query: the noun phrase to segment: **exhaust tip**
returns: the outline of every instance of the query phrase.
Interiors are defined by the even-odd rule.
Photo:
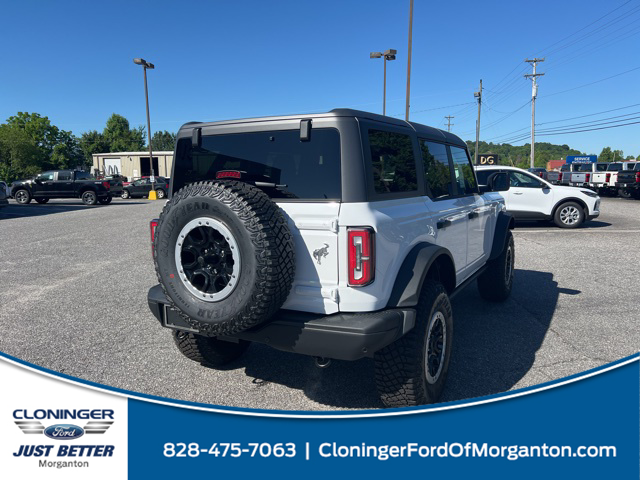
[[[330,359],[323,357],[314,357],[315,363],[315,365],[319,368],[325,368],[329,367],[331,363],[331,359]]]

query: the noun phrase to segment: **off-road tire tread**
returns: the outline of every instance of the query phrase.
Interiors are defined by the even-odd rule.
[[[207,337],[187,332],[173,331],[172,336],[179,351],[187,358],[203,365],[213,367],[219,367],[229,363],[238,358],[245,352],[251,343],[243,340],[235,343],[224,341],[211,337]]]
[[[424,357],[423,353],[426,331],[430,319],[429,314],[436,303],[441,304],[448,315],[452,315],[451,305],[445,289],[443,285],[433,280],[427,279],[420,294],[417,307],[416,324],[412,330],[395,342],[375,353],[374,357],[375,373],[375,380],[379,395],[385,406],[390,407],[401,407],[421,405],[434,402],[438,399],[428,398],[424,384],[423,371]]]
[[[154,262],[156,273],[162,289],[171,306],[177,311],[182,319],[201,332],[211,336],[229,335],[243,331],[269,319],[282,305],[289,294],[295,273],[295,252],[293,239],[285,218],[279,207],[261,190],[244,182],[232,181],[203,182],[187,185],[174,194],[164,207],[158,221],[157,232],[161,231],[164,218],[171,209],[190,197],[201,196],[213,198],[227,205],[243,222],[257,251],[257,280],[251,292],[251,300],[229,320],[216,324],[201,322],[188,316],[179,309],[169,295],[164,284],[157,261],[158,243],[160,235],[155,234]]]
[[[513,277],[511,281],[511,285],[507,286],[504,280],[504,271],[507,251],[510,244],[514,255],[515,262],[515,246],[512,232],[508,231],[508,236],[505,243],[505,247],[498,257],[491,261],[487,262],[487,269],[477,278],[477,286],[481,297],[485,300],[493,302],[501,302],[507,299],[510,295],[513,283]]]

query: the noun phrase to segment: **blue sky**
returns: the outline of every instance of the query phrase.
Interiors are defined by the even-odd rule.
[[[409,1],[312,1],[92,2],[2,1],[4,49],[0,51],[0,121],[21,110],[47,115],[53,123],[78,135],[90,129],[102,130],[112,112],[126,116],[133,126],[146,123],[142,71],[131,59],[141,56],[157,66],[149,75],[152,128],[176,131],[182,123],[194,120],[206,121],[254,116],[323,111],[342,106],[382,113],[382,60],[369,60],[369,52],[397,48],[397,60],[388,64],[387,91],[387,114],[404,117],[408,12]],[[411,88],[411,120],[445,129],[444,115],[454,115],[452,131],[466,139],[474,139],[476,108],[473,95],[482,77],[485,89],[481,139],[498,141],[529,132],[531,83],[521,75],[530,71],[523,59],[536,55],[547,57],[541,65],[536,117],[541,129],[623,115],[632,122],[640,113],[640,68],[582,88],[574,88],[640,67],[640,0],[574,0],[526,2],[429,1],[415,0]],[[605,130],[541,137],[535,140],[569,145],[587,153],[599,153],[603,146],[619,147],[627,155],[640,155],[640,124]],[[549,124],[553,121],[621,108],[613,112]]]

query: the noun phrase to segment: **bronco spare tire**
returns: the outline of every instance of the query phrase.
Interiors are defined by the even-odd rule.
[[[295,264],[293,240],[282,211],[263,191],[251,185],[235,181],[193,183],[179,190],[164,207],[156,229],[154,243],[154,262],[158,278],[171,307],[178,311],[181,317],[202,334],[211,336],[228,335],[242,331],[268,319],[282,306],[290,291],[295,271]]]

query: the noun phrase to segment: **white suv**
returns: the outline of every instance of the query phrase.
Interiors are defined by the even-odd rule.
[[[599,216],[600,197],[591,190],[584,188],[554,185],[522,169],[505,166],[480,166],[476,168],[478,180],[481,185],[486,183],[488,178],[494,173],[503,172],[509,174],[510,190],[501,193],[505,200],[507,211],[517,219],[524,220],[553,220],[558,227],[565,228],[578,228],[584,221],[593,219]]]
[[[351,360],[374,357],[378,392],[386,406],[407,406],[436,401],[443,389],[452,352],[453,314],[449,298],[476,279],[482,298],[502,302],[510,295],[514,273],[513,218],[504,212],[504,202],[498,191],[508,188],[508,175],[497,173],[482,190],[478,185],[465,143],[453,134],[421,125],[359,111],[339,109],[328,113],[186,124],[178,132],[169,196],[160,218],[151,225],[155,267],[160,284],[148,292],[149,307],[163,327],[171,328],[177,348],[188,358],[216,368],[239,357],[253,341],[278,349],[313,356],[319,366],[326,366],[330,359]]]

